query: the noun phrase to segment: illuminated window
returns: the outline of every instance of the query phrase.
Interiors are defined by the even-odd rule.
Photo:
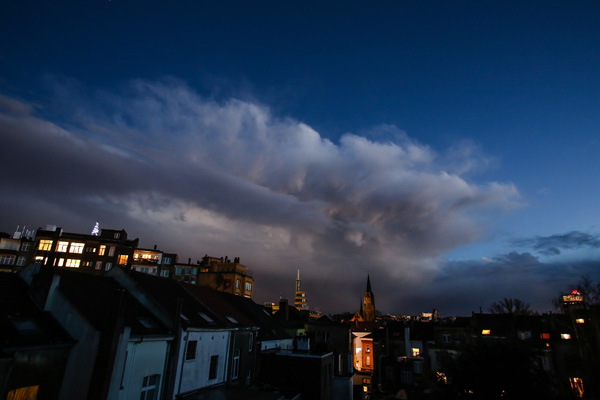
[[[570,384],[574,395],[578,398],[582,398],[583,396],[584,391],[583,382],[581,378],[571,377],[570,379],[569,377]]]
[[[64,263],[65,259],[63,258],[59,258],[61,259],[58,259],[57,266],[59,267],[63,267],[64,265]]]
[[[542,333],[540,336],[541,339],[550,339],[550,334],[548,333]]]
[[[79,268],[81,261],[82,260],[74,259],[67,259],[65,263],[65,267],[74,268]]]
[[[45,251],[50,251],[52,246],[53,242],[52,240],[40,240],[38,248],[38,250]]]
[[[16,256],[12,256],[2,255],[0,257],[0,264],[5,265],[13,265],[15,260]]]
[[[578,318],[577,320],[576,318],[576,323],[580,324],[584,324],[585,322],[586,321],[582,318]]]
[[[448,382],[446,374],[443,372],[436,372],[437,377],[437,381],[441,383],[447,384]]]
[[[57,247],[57,252],[67,252],[69,244],[69,242],[63,241],[59,241]]]
[[[97,253],[101,256],[105,255],[106,247],[106,245],[101,245],[99,249],[99,253]]]
[[[412,348],[412,356],[415,357],[419,357],[421,352],[419,348]]]
[[[561,336],[561,340],[562,339],[568,340],[571,339],[571,335],[567,333],[563,333],[559,336]]]
[[[102,268],[102,263],[101,261],[97,261],[95,267],[96,270],[101,270]]]
[[[78,243],[74,242],[72,243],[71,244],[69,250],[70,253],[75,253],[79,254],[83,253],[84,245],[86,244],[82,243]]]
[[[111,246],[110,245],[109,250],[108,256],[110,257],[114,257],[115,251],[115,246]]]
[[[120,255],[118,261],[119,265],[126,265],[128,260],[128,255]]]
[[[482,330],[482,335],[489,335],[491,334],[491,330],[487,329],[483,329],[485,330]]]
[[[35,386],[23,387],[9,391],[6,398],[10,400],[15,399],[35,399],[37,398],[39,386]]]
[[[155,400],[158,396],[159,382],[160,374],[153,374],[155,375],[150,375],[143,378],[143,384],[141,390],[141,395],[140,400]]]
[[[245,285],[245,290],[248,291],[252,291],[252,283],[250,282],[246,282]]]

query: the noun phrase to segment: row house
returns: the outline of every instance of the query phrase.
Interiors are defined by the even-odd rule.
[[[139,239],[129,240],[125,230],[101,229],[97,235],[64,232],[62,228],[53,225],[49,225],[44,229],[39,228],[36,232],[31,251],[31,261],[42,265],[49,266],[79,269],[98,273],[109,270],[116,266],[131,268],[134,252],[138,245]]]

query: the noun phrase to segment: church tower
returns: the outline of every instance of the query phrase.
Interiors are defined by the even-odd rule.
[[[374,295],[371,289],[370,277],[368,274],[366,291],[363,300],[363,317],[364,321],[373,322],[375,321],[375,310],[376,312]]]

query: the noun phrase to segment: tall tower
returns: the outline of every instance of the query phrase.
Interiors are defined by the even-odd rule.
[[[364,295],[363,302],[363,317],[364,321],[373,322],[375,321],[375,302],[374,295],[371,289],[370,277],[368,274],[366,291]]]
[[[309,310],[306,296],[306,292],[301,290],[300,287],[300,276],[299,269],[297,273],[296,288],[294,306],[299,310]]]

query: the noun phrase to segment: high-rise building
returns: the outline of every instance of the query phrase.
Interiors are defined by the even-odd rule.
[[[309,309],[307,301],[306,292],[301,290],[300,285],[301,281],[300,280],[300,271],[298,270],[297,274],[296,287],[294,305],[296,309],[301,310],[307,310]]]

